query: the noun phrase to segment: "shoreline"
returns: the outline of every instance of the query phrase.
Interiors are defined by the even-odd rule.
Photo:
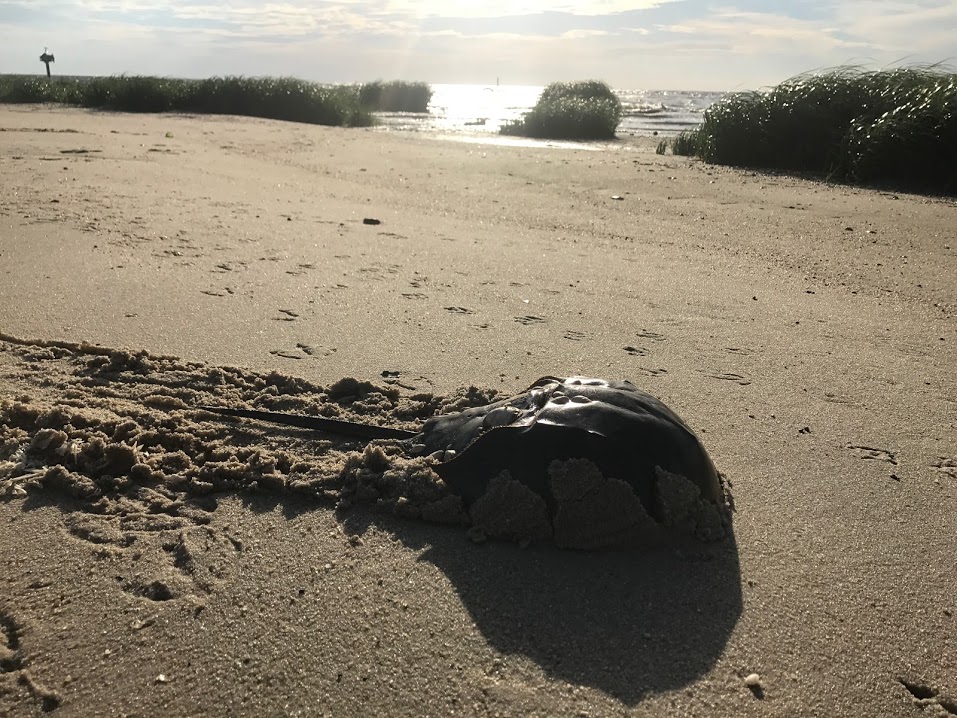
[[[654,152],[657,144],[665,135],[637,134],[617,137],[613,140],[555,140],[503,135],[492,133],[447,132],[439,130],[394,129],[386,126],[373,126],[370,130],[400,136],[406,135],[427,140],[477,145],[531,149],[578,150],[596,152],[631,151]]]
[[[343,514],[298,498],[228,490],[152,513],[135,506],[99,513],[53,490],[0,500],[0,655],[16,668],[0,673],[0,713],[40,715],[45,694],[56,694],[58,716],[130,713],[480,715],[912,715],[917,706],[946,708],[957,696],[957,650],[949,641],[957,611],[951,558],[957,542],[957,391],[951,371],[957,363],[957,236],[954,202],[737,170],[655,153],[651,142],[623,152],[436,142],[427,137],[229,117],[184,117],[0,105],[0,178],[15,190],[0,200],[0,332],[18,337],[99,344],[236,369],[236,377],[273,371],[326,387],[347,376],[375,383],[395,380],[403,397],[477,387],[517,393],[539,376],[579,374],[629,380],[666,402],[693,427],[734,489],[734,538],[714,552],[581,553],[492,542],[475,545],[460,531],[356,510]],[[66,383],[62,358],[25,358],[0,350],[1,393],[55,405],[59,396],[81,403],[112,386],[92,373]],[[264,452],[292,451],[283,437],[258,435],[246,446]],[[102,422],[111,415],[92,399],[86,409]],[[760,675],[760,698],[744,681],[752,672]],[[134,502],[163,501],[144,491]]]

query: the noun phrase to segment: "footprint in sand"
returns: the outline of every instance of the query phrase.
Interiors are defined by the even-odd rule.
[[[16,682],[24,686],[32,697],[41,703],[42,712],[50,712],[59,707],[62,701],[61,697],[54,691],[47,688],[36,681],[26,666],[23,650],[20,640],[20,628],[10,613],[0,610],[0,674],[16,674]]]
[[[172,560],[172,566],[191,581],[197,591],[209,594],[224,580],[228,579],[234,572],[239,554],[243,549],[243,543],[224,532],[208,526],[193,526],[165,539],[162,544],[162,548]]]
[[[472,314],[475,312],[472,310],[464,307],[456,306],[449,306],[444,309],[450,313],[459,314]]]
[[[20,647],[17,626],[11,615],[0,609],[0,672],[12,672],[22,668],[22,659],[18,652]]]
[[[589,338],[589,335],[583,332],[575,330],[566,330],[562,338],[573,341],[583,341]]]
[[[292,276],[300,276],[305,274],[309,270],[313,269],[315,265],[311,264],[297,264],[296,269],[291,269],[285,270],[285,273]]]
[[[931,706],[936,707],[935,715],[950,715],[957,716],[957,700],[952,698],[940,695],[941,692],[924,681],[911,678],[899,677],[898,681],[908,692],[914,704],[922,711]]]
[[[274,317],[272,318],[276,321],[285,321],[289,322],[294,321],[301,316],[293,310],[285,309],[280,308],[276,310],[284,316]]]
[[[376,263],[371,266],[366,267],[362,267],[357,270],[363,277],[379,281],[386,280],[388,276],[398,274],[401,265],[394,264]]]
[[[622,348],[626,353],[632,356],[645,356],[649,353],[647,349],[640,347],[626,346]]]
[[[206,525],[212,520],[209,511],[215,508],[215,499],[207,497],[189,501],[178,506],[172,504],[166,509],[183,515],[140,513],[103,515],[77,511],[66,516],[64,523],[67,533],[74,538],[91,544],[94,555],[111,558],[117,570],[116,581],[120,588],[131,595],[155,602],[163,602],[183,597],[211,593],[219,583],[233,574],[242,543],[224,532]],[[143,506],[145,510],[158,510],[154,499]]]
[[[534,315],[525,315],[527,316],[515,317],[514,321],[526,326],[537,324],[545,323],[546,319],[542,317]]]
[[[889,450],[859,445],[852,445],[848,444],[844,446],[859,458],[866,460],[874,460],[886,462],[897,466],[897,461],[896,454]]]
[[[746,386],[751,384],[751,380],[740,374],[727,372],[727,373],[702,371],[702,373],[711,378],[726,381],[734,382],[742,386]]]
[[[335,349],[325,350],[320,347],[309,345],[302,343],[297,343],[294,349],[288,350],[284,349],[270,350],[270,354],[284,358],[297,360],[320,355],[326,357],[335,352]]]
[[[402,381],[402,372],[399,370],[383,370],[379,373],[385,384],[392,386],[400,387],[412,391],[416,391],[416,387],[413,385]],[[429,382],[425,377],[419,376],[418,379],[424,379]]]
[[[656,332],[645,330],[643,330],[636,333],[637,337],[654,341],[660,342],[665,341],[666,337],[662,334]]]
[[[933,469],[943,476],[952,479],[957,479],[957,462],[953,459],[945,457],[940,457],[932,465]]]

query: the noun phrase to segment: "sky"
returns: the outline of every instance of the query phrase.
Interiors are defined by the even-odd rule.
[[[322,82],[356,82],[397,79],[438,83],[517,84],[539,85],[554,81],[596,78],[620,89],[743,90],[772,86],[796,74],[850,63],[870,68],[929,63],[957,64],[957,0],[805,0],[797,3],[768,0],[551,0],[468,2],[461,0],[271,0],[0,0],[0,73],[44,73],[39,57],[46,47],[55,55],[54,73],[76,75],[142,74],[204,78],[212,75],[291,76]]]

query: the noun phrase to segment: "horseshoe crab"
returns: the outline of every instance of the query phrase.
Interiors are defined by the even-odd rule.
[[[209,406],[200,408],[219,414],[255,419],[314,429],[362,439],[399,439],[410,456],[430,455],[435,461],[434,470],[468,507],[481,499],[503,472],[554,507],[556,500],[554,466],[556,461],[588,460],[606,477],[628,484],[647,515],[660,523],[674,509],[663,505],[662,494],[687,493],[690,481],[692,501],[724,507],[725,496],[717,470],[695,433],[664,403],[627,382],[576,376],[562,379],[546,375],[518,395],[486,405],[428,419],[417,432],[318,417]],[[666,486],[680,484],[679,490]]]

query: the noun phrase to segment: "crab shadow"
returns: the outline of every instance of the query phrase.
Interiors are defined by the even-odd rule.
[[[446,575],[487,642],[506,655],[524,656],[536,663],[549,677],[598,689],[632,706],[647,695],[684,687],[712,669],[740,616],[742,603],[738,554],[733,536],[719,544],[687,550],[661,549],[646,551],[572,552],[545,546],[523,549],[511,543],[473,544],[463,537],[450,541],[448,529],[417,528],[369,517],[379,528],[385,528],[411,548],[421,550],[420,559],[436,566]],[[362,532],[364,521],[354,513],[344,523],[347,531]]]

